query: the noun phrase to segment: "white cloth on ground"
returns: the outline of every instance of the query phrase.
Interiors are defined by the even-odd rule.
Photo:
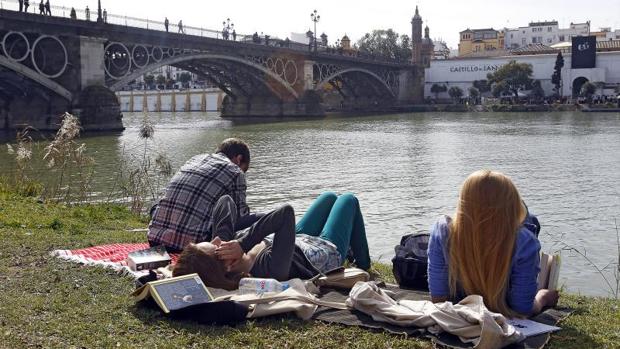
[[[470,295],[457,304],[447,302],[435,304],[429,301],[413,301],[407,300],[397,301],[390,297],[386,291],[381,289],[373,282],[358,282],[352,289],[346,302],[347,306],[361,311],[370,316],[376,321],[386,322],[403,327],[413,326],[427,328],[429,332],[437,334],[443,331],[456,335],[464,342],[473,343],[477,349],[498,348],[523,340],[524,336],[508,323],[503,315],[489,311],[485,306],[482,297],[477,295]]]

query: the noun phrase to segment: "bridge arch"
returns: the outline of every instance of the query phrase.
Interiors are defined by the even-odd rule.
[[[288,92],[296,99],[299,99],[299,95],[286,81],[276,74],[268,69],[258,64],[238,57],[216,54],[207,54],[202,53],[198,54],[193,54],[170,57],[148,65],[143,68],[134,70],[124,77],[111,84],[109,87],[112,91],[117,91],[128,84],[132,81],[147,73],[163,66],[176,64],[196,60],[220,60],[238,63],[250,67],[267,75],[271,78],[276,81]],[[272,88],[266,81],[262,81],[274,94],[279,95],[279,93]]]
[[[392,90],[386,82],[379,76],[375,73],[369,70],[361,68],[349,68],[342,70],[338,71],[325,78],[324,80],[319,82],[315,87],[315,91],[319,91],[325,87],[331,80],[339,76],[344,75],[350,73],[357,72],[362,73],[370,77],[375,81],[379,83],[379,85],[385,89],[391,96],[395,98],[396,96]]]
[[[68,90],[56,82],[40,74],[36,71],[26,66],[13,61],[3,56],[0,56],[0,65],[26,77],[31,80],[48,89],[59,95],[68,101],[73,101],[73,94]]]

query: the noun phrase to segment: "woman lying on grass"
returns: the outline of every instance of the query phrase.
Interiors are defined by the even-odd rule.
[[[537,277],[539,270],[540,244],[537,238],[538,227],[536,218],[528,212],[510,178],[498,172],[488,171],[477,171],[469,176],[463,183],[454,219],[447,217],[442,218],[431,228],[428,252],[428,272],[429,288],[433,302],[457,301],[467,295],[477,294],[483,296],[487,308],[510,317],[538,314],[545,306],[555,306],[559,296],[557,291],[544,289],[537,292]]]
[[[214,237],[212,241],[186,245],[173,270],[174,277],[197,272],[207,286],[229,290],[237,289],[241,278],[248,275],[263,278],[273,278],[281,281],[295,278],[308,279],[342,265],[350,248],[357,266],[363,269],[370,269],[370,258],[363,219],[357,198],[351,194],[337,195],[333,193],[323,193],[314,202],[299,223],[295,224],[294,209],[288,204],[268,213],[249,228],[242,236],[234,240],[235,205],[230,197],[223,197],[216,207],[214,222]]]

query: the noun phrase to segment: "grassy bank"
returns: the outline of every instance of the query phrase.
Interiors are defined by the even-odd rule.
[[[93,205],[72,207],[41,203],[32,198],[24,198],[8,193],[0,188],[0,342],[1,348],[54,347],[82,347],[93,348],[106,347],[206,347],[337,348],[352,347],[375,348],[431,348],[431,342],[356,328],[323,324],[317,321],[305,322],[292,318],[251,321],[236,327],[211,327],[188,323],[168,321],[153,310],[137,307],[127,295],[133,290],[133,281],[100,268],[88,268],[49,257],[49,252],[55,249],[71,249],[116,242],[145,242],[145,235],[127,230],[146,227],[146,220],[135,216],[123,207],[111,205]],[[560,324],[564,329],[552,337],[549,348],[616,348],[620,342],[620,301],[563,294],[560,305],[574,308],[576,313]],[[375,265],[376,269],[389,280],[391,276],[389,266]]]

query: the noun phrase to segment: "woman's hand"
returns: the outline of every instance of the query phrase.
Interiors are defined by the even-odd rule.
[[[541,289],[536,294],[532,311],[533,315],[537,314],[541,312],[543,308],[548,307],[555,307],[559,299],[559,292],[556,290],[545,289]]]
[[[222,242],[219,246],[215,251],[216,256],[221,260],[226,261],[235,261],[240,259],[244,254],[244,252],[237,240],[228,241]]]

